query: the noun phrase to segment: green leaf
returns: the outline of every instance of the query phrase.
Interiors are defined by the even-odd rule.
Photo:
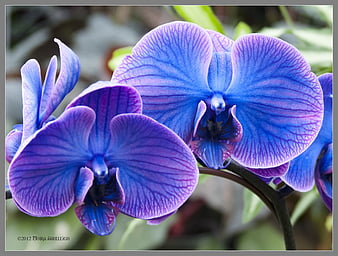
[[[204,28],[216,31],[225,34],[222,24],[213,12],[211,7],[210,6],[202,5],[175,5],[177,6],[173,6],[173,7],[179,16],[181,16],[184,20],[195,23]]]
[[[290,220],[293,226],[295,224],[298,219],[302,216],[311,205],[318,197],[318,192],[315,188],[310,191],[305,193],[303,193],[301,194],[301,198],[295,207],[294,211],[292,213]]]
[[[259,214],[261,209],[263,205],[263,203],[258,196],[253,193],[247,189],[244,189],[243,194],[243,199],[244,207],[242,215],[242,222],[245,223],[246,223],[250,221]]]
[[[244,22],[240,21],[237,25],[234,30],[233,40],[235,40],[241,36],[247,34],[252,33],[252,30],[250,26]]]
[[[284,250],[285,248],[282,235],[275,227],[270,224],[264,223],[259,223],[259,224],[251,228],[244,232],[239,236],[237,244],[236,249],[241,250]]]
[[[108,62],[108,66],[113,72],[116,68],[121,62],[124,57],[131,54],[133,46],[129,46],[127,47],[120,48],[116,50],[112,53],[112,57]]]

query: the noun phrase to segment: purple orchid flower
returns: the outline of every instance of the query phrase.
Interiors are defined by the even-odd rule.
[[[292,46],[281,40],[258,34],[252,34],[244,36],[234,42],[220,33],[204,29],[194,24],[186,22],[172,22],[158,27],[146,34],[135,46],[131,56],[127,56],[113,74],[112,81],[133,86],[140,92],[144,105],[143,113],[166,125],[178,134],[187,143],[191,146],[195,154],[210,168],[222,168],[225,160],[229,156],[242,165],[251,168],[268,168],[282,165],[301,153],[312,143],[319,131],[323,116],[323,94],[317,79],[300,53]]]
[[[108,235],[114,230],[116,217],[119,212],[136,218],[147,219],[153,225],[178,209],[191,194],[197,183],[198,169],[192,152],[182,139],[165,126],[146,116],[141,114],[142,102],[139,94],[133,87],[116,85],[109,82],[97,82],[87,89],[70,103],[62,115],[54,121],[49,122],[26,140],[20,148],[10,164],[8,178],[14,201],[23,212],[33,216],[55,216],[64,212],[77,202],[75,213],[84,226],[93,233],[99,235]]]
[[[324,199],[324,201],[330,210],[332,210],[331,201],[332,203],[332,183],[331,179],[332,173],[332,96],[332,73],[327,73],[317,77],[322,87],[324,98],[324,116],[322,126],[315,140],[305,152],[291,161],[289,169],[284,176],[281,177],[283,181],[297,191],[309,191],[314,186],[315,182],[320,193]]]
[[[34,59],[29,60],[21,67],[22,87],[23,109],[23,124],[14,126],[14,129],[6,136],[6,160],[10,163],[23,141],[24,141],[38,130],[43,127],[45,123],[50,121],[54,118],[50,116],[64,98],[74,87],[78,80],[80,72],[80,65],[79,60],[75,53],[58,39],[53,39],[59,45],[61,60],[61,68],[57,79],[56,80],[57,62],[57,57],[53,56],[50,61],[43,84],[42,84],[40,67],[38,62]]]

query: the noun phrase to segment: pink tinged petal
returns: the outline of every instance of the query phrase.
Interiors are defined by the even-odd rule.
[[[191,151],[179,137],[169,129],[163,125],[144,115],[132,114],[124,114],[116,117],[111,121],[112,143],[106,157],[113,165],[118,167],[117,176],[125,193],[125,201],[123,205],[119,207],[121,212],[136,218],[148,219],[157,218],[168,214],[179,208],[188,198],[196,187],[198,176],[198,170],[195,159]]]
[[[210,38],[204,29],[194,24],[185,22],[173,22],[160,26],[146,34],[136,45],[133,50],[132,55],[125,58],[120,66],[115,70],[112,80],[113,81],[130,85],[136,88],[141,94],[143,102],[143,113],[151,117],[164,124],[173,130],[186,141],[190,140],[192,135],[194,118],[197,106],[201,99],[205,99],[211,93],[207,83],[208,68],[212,57],[212,44]]]
[[[149,219],[147,220],[147,224],[150,225],[157,225],[161,223],[167,219],[169,217],[177,212],[177,210],[174,211],[168,214],[157,218]]]
[[[284,176],[280,177],[283,181],[295,190],[303,192],[310,191],[313,187],[315,182],[314,177],[315,168],[318,157],[322,149],[323,145],[319,143],[313,143],[305,152],[291,161],[289,169]]]
[[[290,165],[290,161],[286,163],[276,167],[266,168],[247,168],[247,169],[260,176],[266,178],[283,176],[288,170]]]
[[[213,45],[214,50],[212,51],[219,53],[230,52],[232,47],[234,43],[234,41],[220,33],[215,31],[210,30],[206,30],[210,37]]]
[[[22,131],[17,129],[13,129],[12,131],[7,134],[5,141],[5,145],[6,159],[9,164],[18,150],[20,146],[22,138]]]
[[[237,116],[243,127],[243,136],[241,141],[236,144],[232,157],[242,165],[253,168],[274,167],[289,161],[304,151],[313,141],[317,135],[323,119],[323,97],[321,88],[314,74],[310,72],[310,67],[298,51],[292,46],[278,39],[260,35],[246,35],[236,41],[231,53],[233,64],[233,79],[226,93],[226,103],[237,106]]]
[[[94,205],[89,205],[83,204],[85,205],[78,206],[74,209],[77,217],[81,222],[84,226],[86,228],[91,232],[97,235],[103,236],[111,234],[115,227],[115,222],[118,211],[104,204]]]
[[[80,74],[80,63],[78,58],[76,54],[68,47],[64,44],[58,39],[53,39],[58,45],[60,50],[60,54],[61,62],[60,72],[56,81],[52,81],[55,75],[55,60],[51,60],[45,83],[44,96],[43,103],[40,116],[42,122],[49,117],[52,113],[57,107],[68,93],[73,89],[77,82]]]
[[[81,168],[78,175],[79,175],[76,181],[75,188],[75,200],[78,205],[81,205],[83,202],[87,193],[92,185],[94,180],[94,175],[92,171],[88,168],[86,167],[82,167],[84,168]]]
[[[24,64],[21,69],[22,86],[23,108],[23,130],[22,141],[26,140],[30,136],[38,129],[38,113],[41,94],[41,88],[42,86],[40,68],[39,64],[35,59],[31,59]]]
[[[96,114],[96,119],[95,124],[91,133],[89,142],[91,150],[95,154],[99,154],[103,155],[106,151],[109,144],[110,138],[109,124],[112,118],[118,114],[127,113],[141,113],[142,109],[142,102],[139,93],[132,87],[121,85],[117,85],[108,81],[101,81],[92,85],[70,103],[67,108],[70,108],[76,106],[87,106],[94,110]]]
[[[88,151],[88,139],[90,131],[94,122],[95,116],[94,112],[90,108],[84,107],[76,107],[66,111],[56,120],[49,123],[32,136],[18,151],[9,168],[8,178],[11,191],[14,199],[20,207],[30,214],[36,216],[55,216],[61,214],[71,206],[75,199],[74,190],[76,179],[81,168],[92,157]]]

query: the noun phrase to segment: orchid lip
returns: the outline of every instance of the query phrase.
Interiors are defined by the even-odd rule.
[[[216,116],[217,115],[224,111],[226,107],[226,104],[224,100],[222,95],[218,93],[217,93],[213,95],[211,99],[211,109],[216,112]]]
[[[96,178],[98,183],[100,184],[104,184],[108,181],[109,177],[109,173],[108,168],[106,164],[103,156],[95,156],[92,160],[92,169]]]

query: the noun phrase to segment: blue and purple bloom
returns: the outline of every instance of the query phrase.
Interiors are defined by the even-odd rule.
[[[132,87],[114,84],[106,81],[93,84],[71,102],[61,116],[36,128],[22,143],[12,160],[9,167],[8,179],[13,198],[19,209],[27,214],[38,217],[55,216],[67,211],[74,203],[78,205],[75,210],[76,215],[86,228],[97,235],[108,235],[114,230],[116,217],[119,212],[137,218],[149,220],[150,225],[156,223],[177,210],[189,197],[197,184],[198,170],[195,159],[191,151],[181,138],[165,126],[142,114],[142,104],[140,94]],[[25,90],[29,90],[31,98],[24,98],[25,106],[36,113],[40,103],[41,88],[38,79],[27,80]],[[56,83],[52,89],[62,95],[68,89]],[[24,119],[24,124],[36,125],[38,114],[32,119]],[[23,76],[36,77],[33,71],[27,73],[23,68]]]
[[[42,84],[40,67],[38,62],[34,59],[29,60],[21,67],[22,87],[23,111],[23,124],[17,125],[14,128],[6,137],[6,160],[10,162],[22,143],[39,129],[43,127],[48,122],[54,119],[51,115],[65,97],[74,87],[78,80],[80,72],[80,65],[78,57],[74,54],[75,53],[58,39],[53,39],[58,45],[60,50],[61,64],[59,75],[56,80],[57,64],[57,57],[53,56],[50,61],[43,84]]]
[[[225,159],[230,157],[242,165],[251,168],[270,168],[286,163],[304,151],[313,141],[317,135],[321,125],[323,116],[323,95],[319,82],[302,56],[294,47],[281,40],[258,34],[251,34],[234,41],[217,32],[206,30],[194,24],[186,22],[172,22],[158,27],[146,34],[135,46],[131,56],[127,56],[113,74],[112,81],[133,86],[140,92],[143,102],[143,113],[166,125],[178,134],[191,147],[195,154],[210,168],[223,168]],[[281,176],[287,168],[271,168],[270,176]]]
[[[289,169],[285,175],[280,178],[295,190],[304,192],[310,190],[316,184],[319,191],[329,209],[332,210],[332,96],[332,73],[327,73],[318,77],[319,82],[321,84],[324,96],[324,116],[322,126],[315,140],[305,152],[291,161]]]

